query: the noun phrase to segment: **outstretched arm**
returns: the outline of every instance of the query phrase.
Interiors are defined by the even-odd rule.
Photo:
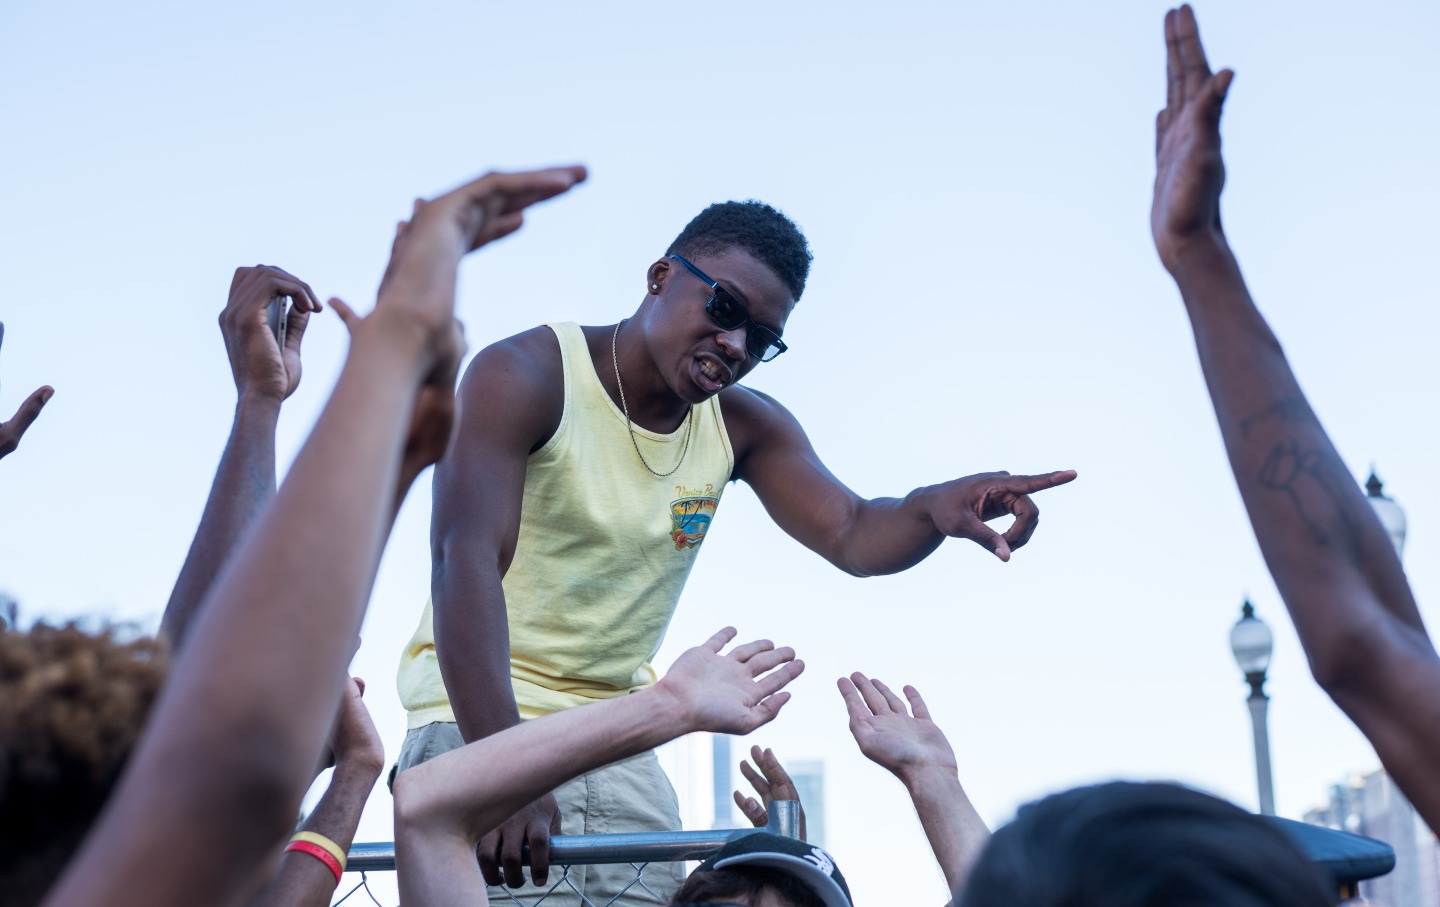
[[[123,904],[170,907],[234,899],[287,830],[319,759],[385,539],[415,399],[423,387],[452,373],[463,351],[454,316],[456,269],[465,253],[519,228],[524,206],[562,193],[585,177],[580,167],[523,174],[491,174],[435,200],[416,218],[411,238],[390,262],[375,310],[358,326],[337,386],[275,500],[224,569],[176,662],[150,722],[100,820],[46,902],[51,905]],[[164,864],[165,872],[135,873],[135,867]]]
[[[276,484],[275,435],[281,404],[297,389],[301,374],[300,347],[310,315],[322,307],[309,285],[278,267],[261,265],[236,269],[225,308],[218,317],[237,390],[234,421],[202,517],[162,619],[162,631],[178,650],[200,605],[246,529],[274,497]],[[275,298],[291,296],[283,351],[268,325],[266,308]]]
[[[971,539],[1007,562],[1013,550],[1027,543],[1038,525],[1039,511],[1029,495],[1072,481],[1077,473],[1068,470],[1033,476],[997,472],[983,473],[913,490],[903,498],[864,499],[845,486],[824,466],[795,417],[771,397],[746,388],[734,388],[722,395],[726,423],[737,451],[736,477],[750,483],[771,516],[787,533],[846,572],[862,577],[904,571],[925,558],[948,537]],[[985,523],[1012,514],[1015,522],[1002,534]]]
[[[1440,660],[1428,637],[1395,550],[1303,394],[1277,340],[1251,298],[1220,223],[1219,199],[1225,176],[1218,127],[1232,72],[1210,72],[1192,10],[1187,5],[1167,14],[1168,100],[1157,121],[1157,171],[1151,228],[1162,261],[1177,283],[1193,328],[1197,350],[1233,471],[1267,564],[1290,613],[1318,682],[1373,743],[1384,765],[1432,828],[1440,829],[1440,783],[1432,769],[1440,750]]]
[[[23,436],[53,395],[53,389],[47,385],[40,388],[31,393],[22,404],[11,419],[0,423],[0,459],[16,450]],[[3,345],[4,333],[4,324],[0,321],[0,345]]]
[[[481,739],[400,774],[395,783],[396,859],[402,902],[438,907],[487,904],[485,885],[475,859],[475,846],[488,831],[538,795],[583,772],[644,751],[695,730],[743,734],[771,721],[790,696],[781,690],[804,670],[793,650],[762,640],[735,647],[726,656],[719,653],[737,634],[727,627],[702,645],[684,652],[662,680],[638,693],[543,717]]]
[[[970,871],[989,838],[989,832],[960,784],[954,753],[941,729],[932,721],[925,702],[916,688],[907,685],[903,690],[913,712],[907,711],[906,702],[881,682],[856,673],[837,682],[846,704],[852,733],[863,755],[892,772],[906,787],[953,897],[962,890]]]

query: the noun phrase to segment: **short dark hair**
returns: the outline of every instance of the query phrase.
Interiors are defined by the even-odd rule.
[[[1277,828],[1223,800],[1175,784],[1115,782],[1064,791],[1023,807],[1013,822],[997,832],[979,858],[959,902],[960,907],[1050,907],[1054,905],[1104,905],[1108,907],[1219,907],[1315,907],[1337,903],[1322,875]]]
[[[724,869],[697,871],[692,873],[670,901],[671,905],[700,904],[711,902],[723,902],[738,897],[752,903],[763,891],[769,890],[794,907],[824,907],[823,901],[802,879],[781,870],[757,867],[736,867]]]
[[[687,258],[737,249],[743,250],[770,268],[789,289],[797,303],[803,292],[813,257],[803,232],[784,213],[763,202],[752,199],[744,201],[729,201],[710,205],[688,223],[667,249],[666,255],[680,255]]]

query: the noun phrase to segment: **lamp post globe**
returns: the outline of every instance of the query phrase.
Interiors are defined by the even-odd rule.
[[[1242,603],[1242,615],[1230,632],[1231,649],[1238,666],[1248,679],[1253,675],[1259,675],[1262,683],[1273,651],[1273,634],[1266,623],[1255,616],[1253,605],[1247,600]]]
[[[1407,520],[1403,509],[1393,499],[1383,493],[1383,484],[1373,468],[1365,485],[1368,495],[1368,500],[1395,548],[1398,555],[1402,557],[1407,534]]]
[[[1243,602],[1241,619],[1232,627],[1230,634],[1231,649],[1237,663],[1250,687],[1250,694],[1247,700],[1251,714],[1254,739],[1258,795],[1261,815],[1275,815],[1274,799],[1268,736],[1268,696],[1262,690],[1273,650],[1273,634],[1264,621],[1255,616],[1253,605],[1247,600]]]

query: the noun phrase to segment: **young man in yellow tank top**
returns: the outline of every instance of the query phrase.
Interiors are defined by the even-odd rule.
[[[752,201],[714,204],[693,220],[645,274],[646,295],[633,315],[609,326],[547,325],[503,340],[478,353],[461,383],[458,437],[434,479],[432,599],[402,657],[399,680],[410,728],[400,757],[399,770],[537,715],[626,694],[656,680],[651,664],[726,482],[743,478],[783,530],[848,573],[859,576],[899,572],[922,560],[947,537],[970,538],[1005,560],[1033,533],[1038,513],[1028,494],[1072,480],[1073,471],[1034,477],[989,473],[915,490],[902,498],[862,499],[826,470],[794,416],[769,396],[737,384],[753,367],[784,352],[783,329],[804,288],[812,256],[798,227],[769,205]],[[674,796],[652,753],[583,776],[526,808],[480,843],[480,860],[487,883],[522,884],[520,849],[528,840],[535,882],[548,882],[548,836],[564,828],[568,834],[654,831],[679,828]],[[613,879],[598,867],[572,867],[570,881],[602,903],[633,879],[633,870]],[[644,880],[662,894],[674,883],[653,865]],[[1007,513],[1017,518],[1002,536],[984,523]],[[616,904],[652,903],[641,897]]]

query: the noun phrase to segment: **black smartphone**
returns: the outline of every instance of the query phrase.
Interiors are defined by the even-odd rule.
[[[290,296],[278,296],[271,301],[268,306],[269,325],[280,349],[284,350],[286,337],[286,328],[291,300]]]

